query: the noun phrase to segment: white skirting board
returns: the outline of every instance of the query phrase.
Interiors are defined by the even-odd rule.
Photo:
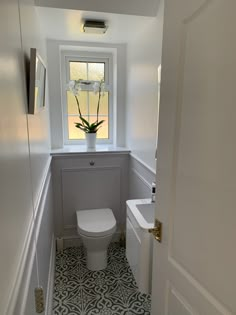
[[[53,298],[54,286],[55,268],[55,258],[56,252],[55,239],[54,234],[52,238],[51,249],[50,262],[48,278],[47,292],[46,303],[45,311],[45,315],[52,315],[53,307]]]

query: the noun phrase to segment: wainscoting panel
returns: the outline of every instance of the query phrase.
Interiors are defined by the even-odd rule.
[[[156,176],[154,172],[133,155],[130,155],[129,172],[129,199],[138,199],[151,198],[151,188],[152,182],[156,181]]]
[[[28,234],[27,245],[24,250],[21,269],[21,274],[19,274],[19,279],[12,296],[11,301],[12,303],[8,310],[7,315],[32,315],[36,314],[34,302],[34,288],[39,285],[43,287],[47,312],[42,314],[51,315],[51,307],[50,305],[51,301],[48,295],[52,296],[52,286],[50,286],[54,276],[54,270],[53,261],[55,257],[54,235],[53,226],[53,204],[51,172],[50,163],[48,163],[43,181],[38,203],[37,204],[37,209],[35,209],[35,216],[32,220],[30,228],[30,233]],[[39,284],[37,280],[37,273],[39,277]],[[37,262],[36,259],[36,246],[37,248]]]
[[[120,167],[93,167],[95,168],[62,169],[62,207],[64,215],[63,217],[64,235],[71,229],[76,230],[76,215],[75,211],[80,210],[102,208],[110,208],[112,209],[118,223],[119,225],[122,219],[120,209],[122,208],[121,199],[121,171]]]
[[[125,203],[128,198],[128,177],[129,151],[125,152],[110,152],[80,153],[71,155],[67,154],[57,155],[53,156],[53,187],[55,218],[55,225],[56,237],[63,237],[65,247],[78,244],[78,237],[76,227],[76,210],[103,208],[107,207],[112,209],[116,218],[118,225],[118,234],[121,227],[123,228],[125,224],[126,214],[126,205]]]

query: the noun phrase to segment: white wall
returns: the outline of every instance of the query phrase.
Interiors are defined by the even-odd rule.
[[[33,211],[36,210],[39,197],[39,193],[42,189],[42,184],[46,166],[49,159],[48,109],[36,116],[27,116],[27,99],[25,62],[29,59],[29,47],[37,47],[45,59],[45,50],[40,39],[40,32],[37,21],[33,0],[2,0],[0,6],[0,122],[0,175],[0,198],[1,202],[0,217],[0,250],[1,254],[0,263],[0,314],[11,314],[13,309],[25,263],[24,258],[28,255],[25,251],[29,242],[30,231],[34,228],[34,220]]]
[[[156,18],[150,18],[150,20],[138,35],[127,47],[127,121],[126,134],[127,142],[127,146],[131,149],[132,153],[148,166],[155,170],[155,152],[157,132],[158,100],[158,89],[157,72],[158,66],[161,62],[162,38],[164,0],[162,0]]]
[[[122,44],[88,43],[76,41],[70,41],[48,40],[47,45],[48,70],[49,86],[50,113],[51,127],[51,138],[52,148],[63,148],[63,133],[62,110],[62,103],[61,90],[62,88],[60,78],[60,70],[61,66],[60,61],[60,54],[61,48],[68,50],[76,50],[88,48],[94,51],[103,52],[109,52],[114,53],[114,71],[117,75],[116,100],[117,104],[117,111],[115,123],[119,130],[115,139],[116,146],[125,146],[125,120],[126,112],[125,114],[126,98],[126,45]],[[113,81],[114,86],[116,86],[116,82]]]
[[[75,10],[92,11],[105,12],[123,14],[131,14],[145,16],[145,15],[150,16],[155,16],[157,11],[159,0],[145,0],[147,1],[139,0],[102,0],[98,1],[90,0],[85,1],[83,0],[66,0],[68,1],[60,0],[36,0],[36,4],[39,6],[44,6],[49,7],[71,9]]]
[[[40,112],[36,115],[27,115],[28,123],[28,128],[30,151],[30,156],[31,170],[33,193],[34,207],[36,207],[37,200],[40,192],[43,173],[45,166],[49,157],[50,145],[49,111],[48,92],[46,92],[46,109]],[[46,44],[40,31],[40,25],[38,19],[37,11],[35,9],[33,0],[20,0],[20,9],[22,41],[22,47],[25,61],[29,60],[31,47],[37,48],[45,63],[46,63]]]

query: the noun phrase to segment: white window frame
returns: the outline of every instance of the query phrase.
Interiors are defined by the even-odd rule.
[[[63,136],[65,145],[78,144],[85,144],[85,139],[77,139],[73,140],[68,138],[68,125],[67,102],[67,96],[69,77],[69,62],[73,61],[90,62],[100,62],[105,64],[105,79],[106,89],[109,93],[108,121],[108,139],[97,139],[98,144],[113,144],[113,123],[114,119],[113,114],[114,113],[113,108],[113,55],[110,53],[106,53],[86,51],[61,51],[61,67],[62,105],[62,110]],[[93,91],[92,86],[87,86],[84,90]]]

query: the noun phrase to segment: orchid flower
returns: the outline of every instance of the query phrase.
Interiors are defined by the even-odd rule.
[[[81,90],[81,80],[73,80],[69,82],[68,87],[73,94],[73,95],[77,96],[75,95],[79,95],[79,93]]]
[[[99,112],[100,106],[100,102],[101,96],[104,96],[106,87],[104,81],[96,82],[93,85],[93,90],[95,94],[99,93],[98,97],[97,110],[97,118],[95,122],[91,124],[84,118],[82,116],[79,100],[78,95],[79,97],[79,93],[82,89],[82,85],[84,84],[88,85],[92,83],[88,81],[84,81],[80,79],[78,80],[73,80],[69,82],[68,87],[72,93],[75,97],[78,109],[79,115],[81,122],[82,123],[75,123],[76,127],[82,130],[86,133],[96,133],[97,131],[101,126],[101,125],[104,121],[105,120],[98,121]]]
[[[93,90],[96,95],[99,91],[100,89],[100,83],[99,82],[95,82],[93,85]]]

